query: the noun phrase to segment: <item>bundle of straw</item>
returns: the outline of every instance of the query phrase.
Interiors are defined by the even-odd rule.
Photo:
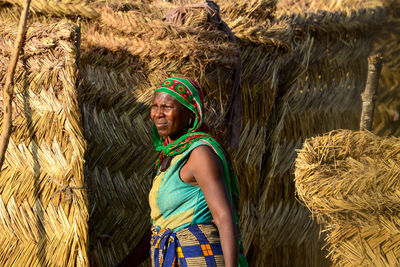
[[[64,21],[54,25],[34,25],[29,28],[24,47],[24,55],[20,60],[16,69],[13,129],[4,164],[0,174],[0,210],[1,215],[0,226],[0,266],[7,266],[85,266],[89,265],[87,256],[88,214],[86,193],[84,186],[83,158],[86,147],[78,101],[77,87],[78,69],[76,63],[78,55],[77,40],[78,36],[74,26]],[[4,77],[18,27],[0,24],[0,46],[2,52],[0,56],[0,81]]]
[[[307,206],[318,221],[326,225],[328,247],[333,261],[340,266],[345,265],[394,266],[399,265],[400,249],[400,219],[398,215],[400,210],[400,195],[398,190],[400,178],[400,144],[399,139],[394,137],[382,138],[368,132],[353,132],[349,130],[337,130],[324,135],[306,140],[296,159],[295,183],[299,199]]]

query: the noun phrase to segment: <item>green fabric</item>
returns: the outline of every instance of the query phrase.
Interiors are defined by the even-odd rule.
[[[201,189],[198,185],[194,185],[184,182],[179,175],[181,169],[187,161],[192,151],[199,146],[209,144],[200,140],[191,144],[190,148],[180,154],[175,156],[171,162],[170,166],[163,172],[161,172],[154,178],[152,187],[149,196],[152,224],[163,229],[171,229],[177,231],[190,225],[199,224],[211,223],[213,219],[203,193]]]

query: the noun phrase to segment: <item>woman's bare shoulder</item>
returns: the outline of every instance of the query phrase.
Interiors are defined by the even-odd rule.
[[[204,145],[199,145],[193,149],[190,155],[188,162],[192,168],[197,169],[201,169],[203,170],[208,169],[211,171],[216,171],[222,167],[222,165],[219,158],[212,148],[208,145],[205,142]]]
[[[197,158],[199,157],[201,158],[206,157],[210,157],[214,158],[217,156],[216,154],[210,145],[205,142],[201,140],[200,140],[195,144],[197,145],[191,152],[190,158],[191,157]]]

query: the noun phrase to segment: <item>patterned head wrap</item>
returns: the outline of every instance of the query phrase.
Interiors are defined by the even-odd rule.
[[[204,100],[202,92],[199,85],[193,80],[189,78],[183,77],[170,77],[162,82],[156,89],[155,92],[163,92],[168,94],[172,96],[195,114],[195,120],[192,128],[187,130],[190,132],[194,132],[201,127],[204,122],[204,117],[203,113],[204,107]]]
[[[199,137],[207,135],[208,127],[204,121],[204,100],[202,92],[199,85],[192,79],[184,77],[171,77],[160,83],[160,85],[156,88],[155,93],[159,92],[163,92],[170,95],[195,114],[195,118],[192,127],[188,129],[187,133],[182,136],[177,140],[169,144],[167,142],[166,137],[160,137],[154,124],[153,129],[153,142],[157,151],[162,151],[163,156],[171,155],[170,156],[182,153],[192,142]]]

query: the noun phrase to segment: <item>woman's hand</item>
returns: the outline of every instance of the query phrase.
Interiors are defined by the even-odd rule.
[[[181,171],[181,175],[182,179],[187,178],[194,178],[196,183],[200,186],[219,232],[224,258],[225,266],[230,267],[238,265],[238,257],[239,253],[238,244],[238,235],[235,222],[234,221],[231,202],[225,184],[222,163],[214,151],[210,147],[201,145],[193,150],[187,162]]]

